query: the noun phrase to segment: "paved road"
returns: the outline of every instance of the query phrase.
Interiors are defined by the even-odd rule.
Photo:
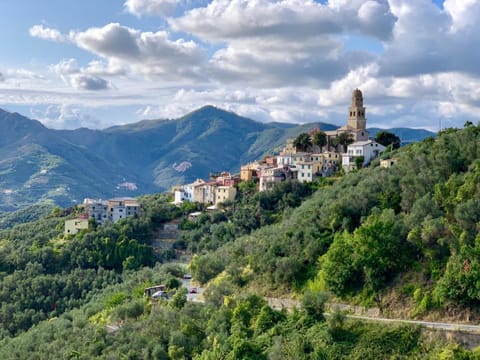
[[[182,286],[186,288],[188,292],[187,295],[187,301],[198,302],[202,302],[204,301],[200,299],[200,295],[204,292],[204,288],[193,286],[190,279],[182,279]],[[193,289],[191,288],[195,288],[197,289],[197,293],[190,293],[190,289]]]
[[[377,317],[373,317],[354,315],[347,315],[348,318],[363,320],[380,322],[399,323],[405,323],[415,325],[419,325],[428,328],[450,331],[460,331],[465,332],[476,333],[480,334],[480,325],[472,325],[457,323],[432,322],[416,320],[394,319],[383,318]]]
[[[480,326],[476,325],[456,323],[433,322],[417,320],[395,319],[385,318],[378,316],[347,315],[348,318],[366,321],[384,322],[393,323],[402,323],[422,326],[428,328],[449,331],[459,331],[480,334]],[[290,299],[270,298],[266,298],[269,305],[273,308],[278,310],[279,309],[284,308],[288,310],[294,307],[298,308],[301,306],[299,300]],[[337,307],[344,310],[348,313],[349,310],[352,310],[356,307],[346,304],[329,304],[330,309]],[[374,309],[363,309],[369,313],[379,313]]]

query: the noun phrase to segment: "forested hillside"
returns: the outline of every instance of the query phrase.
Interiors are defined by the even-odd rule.
[[[406,301],[413,315],[420,315],[431,310],[446,312],[461,309],[470,311],[472,316],[477,316],[475,310],[480,302],[480,288],[477,280],[480,274],[479,250],[480,190],[480,127],[468,126],[460,130],[449,129],[441,133],[438,139],[430,139],[414,144],[390,154],[397,161],[393,167],[388,169],[375,166],[344,176],[330,186],[323,186],[295,210],[284,209],[282,220],[241,237],[211,253],[195,258],[192,264],[196,277],[205,282],[223,272],[222,278],[238,279],[238,274],[249,274],[241,279],[268,292],[301,292],[305,289],[326,290],[340,298],[377,306],[384,310],[390,305],[383,298],[395,287],[398,291],[396,295]],[[245,212],[251,222],[256,219],[257,204]]]
[[[154,251],[152,244],[157,230],[163,223],[197,209],[187,203],[182,209],[171,205],[166,194],[140,198],[145,215],[103,227],[92,226],[74,236],[62,235],[64,219],[75,217],[80,208],[53,209],[48,216],[37,221],[0,231],[0,359],[48,358],[215,359],[285,359],[474,358],[479,355],[452,344],[427,338],[415,327],[366,324],[347,319],[338,311],[325,319],[323,312],[325,301],[340,301],[379,307],[386,315],[400,311],[410,317],[444,317],[465,314],[476,320],[480,299],[479,262],[480,126],[468,126],[459,130],[446,130],[436,139],[428,139],[387,154],[397,161],[390,169],[380,168],[377,163],[359,171],[309,184],[285,182],[269,191],[256,193],[254,183],[241,183],[236,202],[226,203],[218,212],[202,214],[196,221],[182,220],[180,237],[175,244],[176,252],[194,256],[189,264],[159,264],[175,257],[173,250]],[[187,302],[180,280],[187,266],[197,284],[205,284],[204,304]],[[272,310],[262,296],[293,297],[301,299],[301,306],[292,312]],[[144,287],[164,283],[172,299],[152,301],[142,295]]]

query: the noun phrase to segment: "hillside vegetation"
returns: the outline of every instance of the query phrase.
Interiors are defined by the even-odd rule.
[[[427,338],[416,327],[367,324],[347,319],[338,311],[325,319],[323,311],[327,299],[377,306],[386,314],[402,304],[412,317],[468,313],[474,320],[480,299],[479,278],[479,258],[480,127],[469,126],[460,130],[446,130],[436,139],[428,139],[388,154],[398,161],[390,169],[371,167],[336,178],[322,179],[313,184],[283,183],[268,192],[256,193],[254,183],[241,183],[236,202],[225,203],[221,211],[204,214],[195,222],[183,220],[181,235],[174,247],[193,255],[189,268],[198,284],[207,284],[204,294],[205,304],[188,303],[179,279],[187,269],[181,264],[159,264],[175,255],[172,251],[155,252],[151,245],[157,229],[164,223],[194,209],[188,203],[182,209],[171,205],[166,194],[141,197],[144,216],[125,219],[114,225],[95,227],[67,237],[62,234],[64,220],[73,217],[80,209],[52,209],[49,215],[36,221],[0,231],[0,359],[48,358],[213,359],[377,359],[382,358],[475,359],[479,353],[466,351],[457,345]],[[290,313],[274,310],[265,303],[263,295],[300,298],[301,306]],[[143,296],[143,288],[160,283],[165,284],[172,300],[151,301]]]
[[[273,291],[287,294],[292,290],[300,293],[306,288],[326,290],[340,298],[379,306],[382,310],[389,305],[384,302],[384,297],[392,286],[400,287],[398,296],[409,302],[415,316],[432,309],[448,311],[461,308],[473,311],[480,304],[480,289],[477,280],[480,274],[479,252],[480,190],[480,127],[470,126],[460,130],[449,129],[441,133],[438,139],[428,139],[399,150],[391,154],[398,161],[391,169],[373,167],[344,176],[330,186],[321,187],[295,210],[284,208],[282,221],[266,226],[247,235],[239,237],[213,252],[195,258],[192,265],[196,277],[205,282],[219,274],[233,282],[261,284],[265,292]],[[255,214],[253,207],[249,213]]]

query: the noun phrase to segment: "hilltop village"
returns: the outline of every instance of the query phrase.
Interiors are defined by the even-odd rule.
[[[258,191],[264,191],[272,188],[277,183],[288,180],[295,180],[301,182],[311,182],[320,177],[327,177],[333,175],[340,169],[347,172],[367,165],[384,151],[386,147],[372,140],[366,128],[366,109],[363,103],[363,94],[359,89],[355,89],[352,94],[346,125],[335,130],[323,132],[319,129],[314,129],[307,134],[301,134],[296,138],[289,139],[281,151],[275,155],[267,156],[262,160],[243,165],[239,174],[232,175],[228,172],[211,173],[209,180],[197,179],[193,183],[174,186],[172,190],[175,205],[179,205],[184,202],[193,202],[208,205],[207,210],[215,210],[220,203],[234,200],[237,193],[237,185],[243,181],[253,181],[258,182]],[[106,201],[88,199],[84,199],[85,214],[81,217],[76,219],[68,220],[65,225],[65,234],[74,234],[83,229],[87,229],[89,221],[94,221],[102,226],[107,221],[115,223],[123,218],[140,214],[141,209],[136,199],[132,198],[115,198]],[[381,166],[389,166],[389,163]]]
[[[329,177],[341,168],[346,172],[368,165],[372,159],[377,158],[386,148],[382,145],[370,139],[366,126],[366,109],[363,103],[363,94],[359,89],[355,89],[352,94],[351,103],[348,113],[347,124],[333,131],[324,132],[318,129],[314,129],[308,134],[301,134],[298,138],[288,140],[282,150],[278,154],[266,157],[262,160],[243,165],[239,175],[232,175],[228,172],[212,173],[208,181],[199,179],[190,184],[176,186],[171,189],[175,196],[175,203],[179,204],[184,201],[210,204],[213,209],[218,204],[228,200],[233,201],[236,195],[236,185],[242,181],[258,181],[258,191],[264,191],[272,188],[276,183],[288,180],[296,180],[302,182],[313,182],[317,177]]]

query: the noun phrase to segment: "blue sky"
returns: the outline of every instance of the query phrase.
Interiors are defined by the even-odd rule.
[[[175,118],[209,103],[260,121],[306,122],[321,121],[342,125],[345,121],[351,91],[358,86],[364,93],[369,126],[392,127],[397,126],[420,127],[438,131],[438,125],[460,127],[467,119],[476,123],[480,105],[480,54],[475,36],[480,32],[480,2],[475,0],[200,0],[111,0],[107,1],[8,0],[0,2],[0,107],[34,118],[53,128],[101,128],[138,121],[147,118]]]

